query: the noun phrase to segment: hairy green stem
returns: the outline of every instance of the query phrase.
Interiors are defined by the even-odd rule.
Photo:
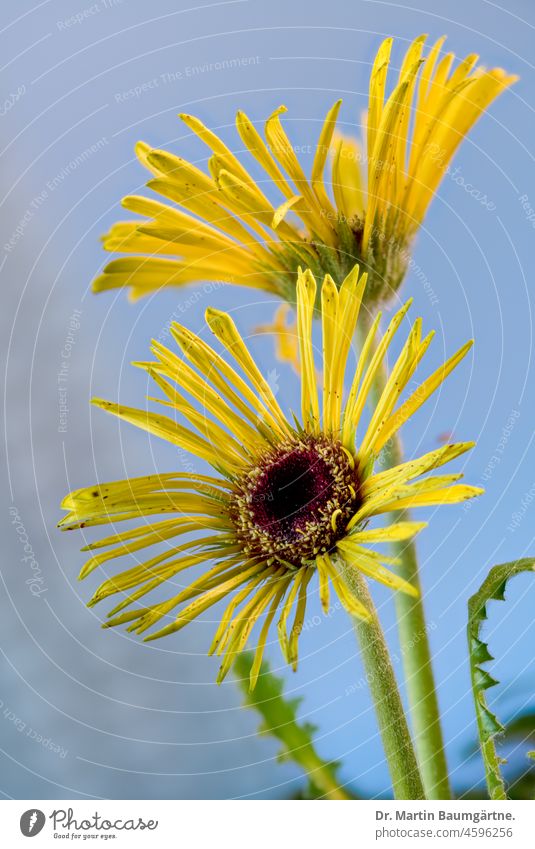
[[[364,605],[371,615],[368,621],[352,616],[360,646],[368,684],[374,701],[377,719],[385,753],[390,772],[395,798],[399,800],[418,799],[425,799],[422,781],[389,652],[373,601],[369,592],[364,576],[356,569],[345,569],[344,578],[356,599]]]
[[[416,547],[413,541],[403,541],[392,545],[401,562],[397,573],[419,591],[417,599],[399,591],[395,595],[396,612],[410,712],[415,738],[415,745],[426,795],[430,799],[451,799],[451,794],[435,683],[420,581]],[[392,467],[403,462],[403,451],[399,436],[395,433],[389,441],[385,453],[388,467]],[[386,384],[387,374],[384,365],[378,372],[372,388],[373,402],[377,402]],[[408,511],[398,512],[391,515],[393,522],[410,519]],[[361,331],[364,335],[371,325],[370,316],[363,316]]]

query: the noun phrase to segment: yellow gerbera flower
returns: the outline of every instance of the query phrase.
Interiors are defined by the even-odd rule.
[[[265,123],[265,141],[243,111],[237,114],[236,125],[242,144],[264,171],[281,200],[273,205],[253,176],[217,135],[192,115],[180,115],[184,123],[210,148],[209,175],[178,156],[140,142],[136,149],[140,161],[154,176],[146,185],[163,198],[164,202],[135,195],[123,199],[124,207],[146,219],[117,223],[104,238],[104,247],[111,251],[137,255],[111,261],[93,284],[96,292],[126,286],[134,299],[169,285],[176,286],[199,281],[225,281],[267,290],[294,304],[297,267],[309,267],[317,277],[329,272],[338,284],[357,261],[371,273],[366,296],[369,302],[386,298],[399,286],[407,266],[411,242],[459,143],[493,100],[517,78],[498,68],[487,70],[475,66],[479,56],[471,53],[453,69],[454,54],[442,52],[444,38],[438,39],[424,60],[422,56],[426,36],[420,36],[409,46],[389,96],[385,97],[392,39],[386,39],[379,49],[371,72],[364,153],[355,142],[334,133],[341,100],[329,110],[318,140],[310,180],[306,177],[280,119],[287,108],[280,106]],[[330,195],[325,180],[325,168],[330,154],[332,158]],[[367,181],[360,166],[366,164]]]
[[[449,444],[388,470],[374,471],[374,462],[389,439],[441,384],[472,346],[469,342],[398,404],[434,334],[421,338],[421,319],[416,319],[369,421],[356,434],[372,382],[409,307],[410,301],[394,316],[373,352],[381,314],[376,317],[352,373],[351,388],[343,403],[344,374],[366,282],[356,267],[338,288],[327,274],[320,291],[323,341],[323,391],[318,393],[312,341],[312,326],[317,283],[309,270],[297,276],[297,318],[301,381],[301,418],[289,422],[229,315],[209,308],[205,317],[212,332],[236,363],[234,369],[218,352],[180,324],[170,328],[182,356],[154,341],[155,361],[142,364],[166,396],[161,402],[189,422],[189,427],[167,416],[99,400],[94,404],[208,461],[218,476],[171,472],[97,485],[71,492],[61,506],[69,512],[59,526],[72,529],[138,519],[143,523],[85,546],[93,553],[80,572],[82,578],[109,561],[164,542],[165,550],[106,580],[95,592],[90,605],[116,594],[121,596],[106,625],[129,623],[129,629],[141,634],[157,624],[161,626],[145,640],[176,632],[217,602],[231,595],[209,651],[224,654],[218,680],[225,676],[236,653],[243,649],[257,621],[265,614],[250,679],[254,687],[271,623],[279,610],[278,633],[283,655],[296,668],[298,637],[303,627],[308,587],[317,577],[322,606],[327,612],[331,585],[347,611],[364,618],[368,612],[351,594],[346,577],[355,569],[395,590],[415,594],[414,588],[386,566],[396,566],[397,561],[367,546],[413,537],[426,523],[402,521],[383,527],[370,527],[370,520],[396,509],[460,502],[483,491],[457,482],[462,474],[429,476],[430,472],[467,451],[474,443]],[[137,603],[161,584],[176,585],[183,570],[210,560],[217,564],[165,601],[141,606]],[[296,611],[288,633],[287,623],[293,607]],[[187,541],[177,544],[177,537],[191,534]],[[155,514],[172,514],[155,522]]]

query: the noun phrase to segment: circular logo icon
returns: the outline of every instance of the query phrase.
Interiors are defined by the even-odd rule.
[[[44,826],[46,821],[45,813],[37,809],[29,809],[23,813],[20,819],[20,829],[23,835],[27,837],[32,837],[40,833]]]

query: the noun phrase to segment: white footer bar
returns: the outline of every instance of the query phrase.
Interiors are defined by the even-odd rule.
[[[417,802],[361,801],[348,802],[294,801],[214,801],[130,800],[90,801],[11,800],[0,802],[0,833],[4,847],[29,846],[28,839],[35,837],[35,848],[70,844],[127,847],[140,845],[157,849],[203,849],[207,847],[242,849],[305,849],[319,847],[353,846],[359,849],[394,847],[398,849],[435,846],[476,847],[510,847],[534,845],[535,802]]]

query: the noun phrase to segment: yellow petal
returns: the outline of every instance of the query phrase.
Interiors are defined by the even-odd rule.
[[[323,561],[324,567],[328,573],[340,601],[344,608],[351,614],[361,619],[368,620],[371,618],[371,614],[360,601],[356,599],[348,587],[339,573],[337,567],[332,561],[329,554],[323,554]]]
[[[303,200],[302,195],[293,195],[275,210],[271,223],[272,229],[276,230],[279,226],[281,222],[283,222],[289,210],[299,202]]]
[[[382,364],[383,360],[390,345],[403,319],[412,303],[412,299],[409,299],[406,303],[394,316],[391,320],[387,329],[377,347],[364,374],[361,385],[356,396],[355,400],[350,409],[346,406],[346,416],[350,419],[353,429],[357,427],[360,418],[377,373]]]
[[[394,510],[403,510],[410,507],[431,506],[438,506],[457,503],[476,497],[484,493],[484,489],[477,487],[460,484],[426,492],[416,493],[415,495],[397,499],[382,505],[375,510],[376,514],[387,512]]]
[[[391,524],[385,527],[365,530],[351,534],[351,539],[360,542],[383,542],[402,541],[413,537],[427,526],[428,522],[421,522],[406,521]]]
[[[444,381],[451,372],[461,361],[473,345],[472,339],[463,346],[437,370],[425,380],[403,405],[390,416],[376,442],[376,451],[380,451],[392,434],[398,430],[423,404]]]
[[[289,664],[290,660],[290,650],[286,627],[286,623],[300,586],[302,580],[304,576],[304,569],[298,569],[293,577],[293,582],[290,591],[283,605],[281,614],[277,626],[280,646],[285,659]]]
[[[329,574],[324,562],[324,559],[322,555],[317,555],[316,561],[319,579],[319,595],[322,608],[326,615],[329,611],[330,603]]]
[[[261,630],[250,673],[250,691],[254,690],[258,679],[266,643],[267,638],[273,619],[290,583],[293,579],[291,575],[287,575],[278,579],[279,586],[273,598],[271,606],[266,616],[265,621]]]
[[[297,193],[303,196],[309,209],[308,216],[305,212],[305,219],[312,230],[326,245],[336,246],[336,237],[334,231],[324,216],[315,194],[308,182],[296,156],[293,148],[280,122],[280,115],[287,111],[285,107],[281,106],[272,114],[266,123],[265,133],[268,143],[273,154],[288,174],[296,187]]]
[[[380,46],[375,58],[374,63],[370,77],[369,92],[369,100],[367,122],[367,146],[368,156],[372,157],[374,153],[378,128],[381,121],[383,110],[387,75],[389,64],[393,38],[389,37],[384,40]]]
[[[337,118],[342,101],[338,100],[328,112],[323,125],[317,145],[312,170],[311,180],[313,190],[321,207],[326,210],[332,215],[335,215],[335,211],[326,192],[323,177],[325,166],[333,137]]]
[[[415,459],[407,461],[392,468],[371,476],[363,483],[363,494],[367,497],[371,497],[378,492],[394,485],[402,484],[407,481],[425,474],[455,459],[474,447],[475,442],[465,442],[444,445]]]
[[[339,422],[334,420],[332,414],[334,413],[332,375],[334,364],[334,357],[336,350],[336,338],[338,333],[344,333],[344,327],[339,328],[338,319],[338,308],[339,296],[337,287],[330,275],[326,275],[321,290],[322,339],[323,343],[323,378],[324,382],[323,399],[323,430],[329,434],[334,428],[338,428]]]
[[[312,339],[312,328],[315,302],[316,298],[316,282],[311,272],[308,270],[303,273],[299,271],[297,283],[297,326],[299,343],[301,370],[301,406],[303,426],[312,433],[318,433],[320,425],[320,416]]]
[[[224,457],[217,449],[217,445],[212,445],[204,439],[167,417],[157,414],[109,402],[102,399],[94,398],[92,404],[134,425],[198,456],[206,460],[215,468],[225,469],[228,474],[234,474],[239,466],[229,457]]]
[[[306,608],[307,594],[307,589],[313,574],[313,568],[302,567],[303,576],[300,584],[295,616],[293,624],[290,633],[288,647],[289,661],[294,671],[297,669],[298,657],[298,640],[302,630]]]
[[[414,597],[419,595],[418,590],[412,585],[391,571],[386,569],[377,561],[367,556],[367,551],[356,546],[345,545],[342,540],[337,546],[345,561],[348,565],[357,569],[373,579],[392,589],[403,592]]]
[[[364,196],[363,179],[360,164],[363,158],[359,146],[351,139],[340,137],[336,142],[332,165],[332,188],[338,210],[345,222],[351,227],[363,218],[365,205]]]
[[[247,348],[232,319],[228,314],[208,307],[205,314],[207,323],[214,334],[239,364],[257,391],[271,413],[273,417],[283,432],[288,432],[288,425],[284,415],[269,384],[263,376]]]

